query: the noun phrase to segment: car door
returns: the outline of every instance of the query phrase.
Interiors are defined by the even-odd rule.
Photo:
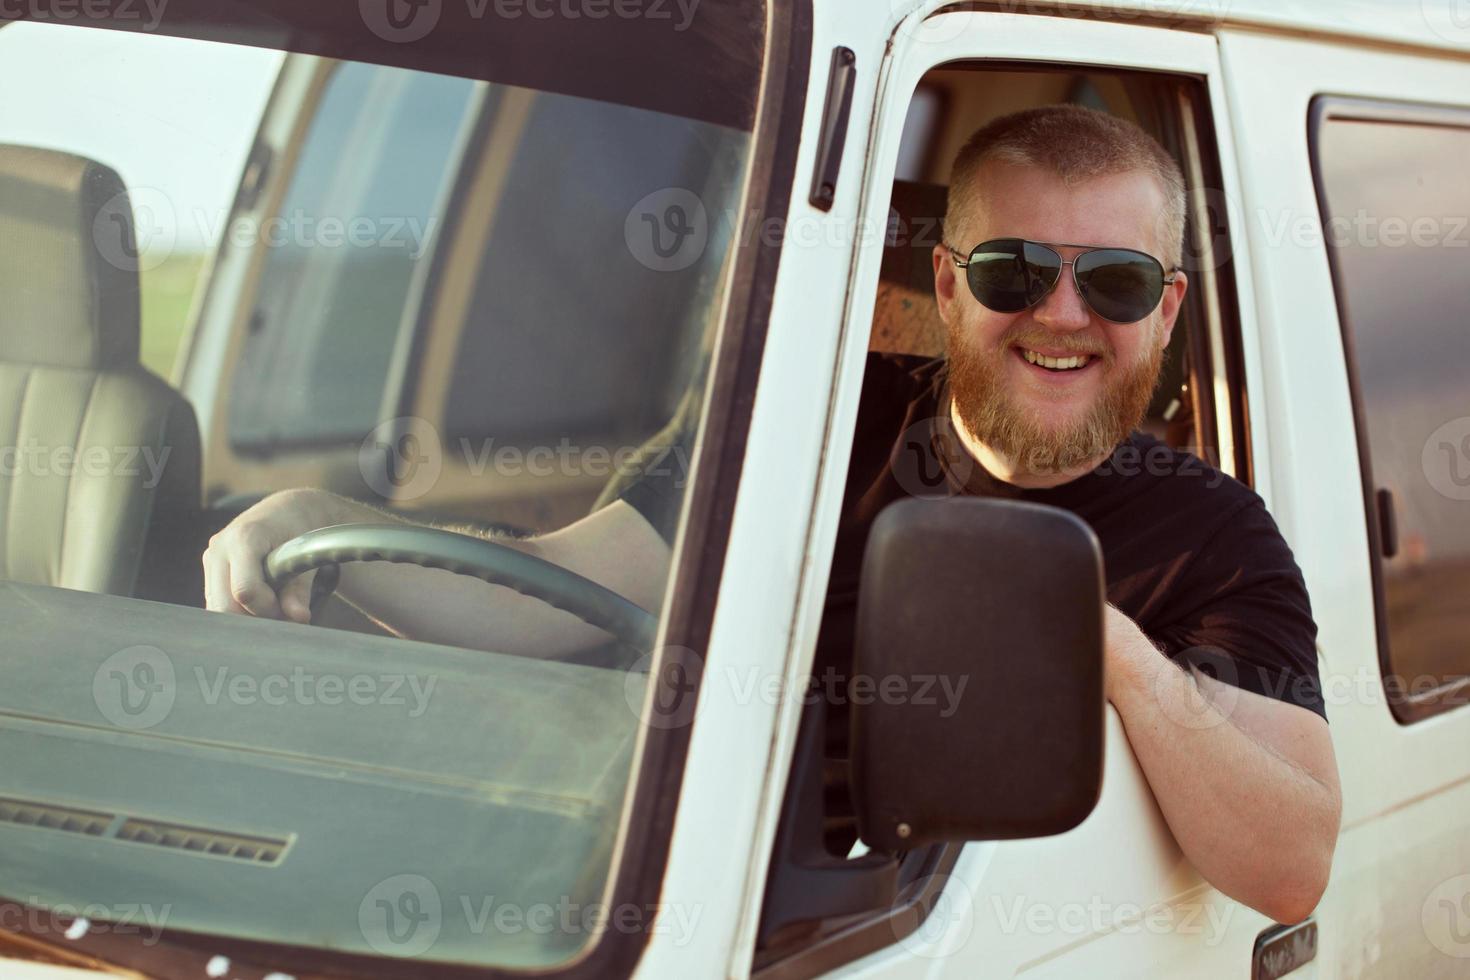
[[[1072,832],[1039,840],[974,843],[908,859],[897,904],[856,923],[849,918],[821,924],[811,939],[776,952],[756,941],[755,965],[771,976],[805,976],[851,962],[851,975],[953,977],[1134,977],[1142,975],[1241,976],[1250,973],[1259,937],[1278,931],[1266,917],[1223,895],[1202,879],[1181,853],[1132,754],[1116,711],[1108,709],[1103,792],[1094,814]],[[1210,34],[1091,19],[956,10],[901,22],[881,63],[869,61],[880,74],[858,229],[885,226],[911,102],[919,82],[940,66],[1088,73],[1146,72],[1177,83],[1180,102],[1164,113],[1178,124],[1187,180],[1192,189],[1191,290],[1203,298],[1192,326],[1218,356],[1203,378],[1215,402],[1213,444],[1223,469],[1249,480],[1252,455],[1243,425],[1243,395],[1262,383],[1253,336],[1257,328],[1247,243],[1232,238],[1226,203],[1238,196],[1230,115],[1215,40]],[[831,564],[837,518],[884,250],[863,247],[859,236],[828,461],[812,561],[820,569]],[[799,642],[814,643],[826,579],[810,579],[797,622],[807,624]],[[1257,489],[1274,505],[1271,484],[1257,482]],[[1297,976],[1312,976],[1309,964]]]
[[[1224,76],[1236,118],[1249,137],[1236,140],[1259,288],[1257,297],[1269,390],[1270,481],[1291,520],[1290,529],[1314,600],[1327,667],[1325,692],[1343,777],[1344,814],[1332,883],[1319,911],[1323,954],[1342,975],[1369,977],[1462,977],[1470,968],[1470,655],[1464,570],[1469,549],[1470,392],[1465,381],[1470,352],[1464,328],[1470,309],[1460,286],[1470,261],[1464,158],[1470,151],[1470,62],[1435,51],[1388,51],[1340,42],[1303,40],[1229,31],[1221,36]],[[1268,70],[1281,63],[1295,66],[1291,74]]]

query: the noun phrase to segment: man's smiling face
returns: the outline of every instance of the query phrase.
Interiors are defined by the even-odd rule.
[[[1148,317],[1136,323],[1118,324],[1102,319],[1082,301],[1067,265],[1056,287],[1037,305],[1017,313],[1001,313],[986,308],[975,298],[947,250],[935,249],[936,293],[947,329],[951,387],[958,416],[972,435],[996,452],[1024,466],[1044,470],[1075,465],[1108,453],[1139,423],[1149,403],[1186,286],[1182,272],[1165,290],[1162,301]],[[1130,248],[1164,259],[1159,237],[1165,196],[1157,181],[1142,171],[1105,175],[1070,184],[1041,169],[991,161],[981,168],[978,207],[947,233],[948,240],[965,253],[981,241],[1002,237]],[[1077,257],[1078,248],[1060,248],[1064,261]]]

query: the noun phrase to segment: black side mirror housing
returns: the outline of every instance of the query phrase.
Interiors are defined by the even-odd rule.
[[[1029,838],[1061,833],[1079,824],[1095,807],[1101,788],[1104,734],[1104,579],[1100,546],[1089,526],[1062,509],[1014,501],[959,497],[903,500],[890,505],[875,519],[864,555],[857,618],[854,679],[868,677],[869,698],[852,697],[852,780],[861,839],[872,848],[897,852],[936,842]]]

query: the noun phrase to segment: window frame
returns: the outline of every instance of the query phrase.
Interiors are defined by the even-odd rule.
[[[1324,236],[1323,246],[1327,258],[1347,373],[1347,382],[1352,411],[1368,545],[1377,656],[1380,676],[1390,713],[1399,726],[1409,726],[1470,704],[1470,675],[1416,697],[1392,681],[1397,675],[1392,661],[1383,567],[1383,531],[1376,498],[1377,484],[1373,477],[1372,456],[1354,336],[1349,323],[1349,305],[1342,284],[1341,258],[1329,236]],[[1308,105],[1307,146],[1321,225],[1325,230],[1331,218],[1320,146],[1322,131],[1327,123],[1338,120],[1449,127],[1470,131],[1470,108],[1390,99],[1378,99],[1317,93]]]

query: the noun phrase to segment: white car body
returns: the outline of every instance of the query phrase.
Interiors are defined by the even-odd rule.
[[[1301,564],[1319,626],[1319,660],[1343,788],[1343,820],[1330,884],[1315,914],[1316,956],[1292,977],[1470,977],[1470,707],[1408,725],[1395,720],[1382,687],[1354,413],[1332,279],[1324,244],[1279,236],[1281,217],[1319,214],[1305,127],[1311,100],[1319,94],[1470,107],[1470,14],[1451,0],[1388,4],[1291,0],[1030,0],[993,9],[945,9],[940,0],[819,0],[812,11],[811,60],[789,217],[734,517],[659,903],[665,912],[636,965],[639,978],[750,976],[765,887],[801,715],[800,683],[810,670],[822,614],[877,287],[880,255],[870,232],[885,222],[906,113],[920,76],[946,61],[986,59],[1134,69],[1194,76],[1206,83],[1230,220],[1243,373],[1252,400],[1248,433],[1220,432],[1227,467],[1239,440],[1249,439],[1255,489],[1263,496]],[[1212,889],[1182,856],[1109,707],[1102,796],[1090,817],[1068,833],[1036,840],[970,843],[964,846],[933,915],[914,933],[898,931],[882,948],[835,967],[834,975],[871,978],[1247,977],[1267,918]],[[820,139],[829,52],[840,46],[855,51],[858,69],[840,179],[829,213],[806,200]],[[1465,942],[1449,945],[1429,920],[1463,898]],[[71,969],[0,963],[3,977],[71,977]]]

